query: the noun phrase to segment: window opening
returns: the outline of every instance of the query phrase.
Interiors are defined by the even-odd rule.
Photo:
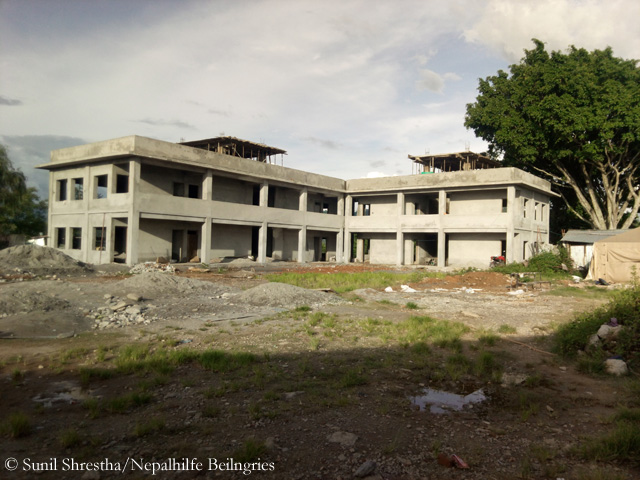
[[[126,175],[117,174],[116,179],[116,193],[128,193],[129,189],[129,177],[130,176]]]
[[[108,193],[108,175],[101,175],[95,177],[96,185],[96,198],[101,199],[107,197]]]
[[[75,178],[73,180],[74,196],[74,200],[83,200],[83,178]]]
[[[63,201],[67,200],[67,181],[68,180],[64,179],[62,180],[58,180],[58,201]]]
[[[76,249],[77,250],[81,249],[82,228],[73,227],[71,230],[72,230],[72,249]]]
[[[66,248],[66,228],[56,228],[56,247],[58,248],[62,248],[62,249]]]

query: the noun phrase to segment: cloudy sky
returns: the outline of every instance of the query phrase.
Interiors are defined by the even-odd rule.
[[[553,50],[565,50],[570,44],[592,50],[611,46],[617,57],[640,59],[640,2],[633,0],[209,0],[0,0],[0,142],[8,147],[11,160],[46,194],[46,173],[32,169],[34,165],[47,162],[52,149],[134,134],[175,142],[229,135],[286,149],[285,166],[343,178],[412,173],[408,154],[484,151],[487,146],[463,126],[466,104],[476,100],[478,80],[518,62],[536,37]]]

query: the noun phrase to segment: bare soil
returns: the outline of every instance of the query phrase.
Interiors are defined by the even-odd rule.
[[[3,424],[19,411],[29,418],[31,433],[13,439],[8,429],[0,437],[3,464],[0,478],[34,478],[33,463],[39,462],[38,478],[153,478],[131,462],[158,462],[159,468],[174,458],[173,470],[185,459],[202,463],[200,471],[160,471],[156,478],[200,478],[349,479],[368,460],[376,463],[368,478],[387,479],[640,478],[632,466],[598,463],[583,459],[575,451],[587,438],[606,433],[613,427],[607,420],[626,399],[628,380],[581,375],[574,364],[550,353],[549,335],[555,326],[599,305],[602,300],[554,296],[538,290],[510,296],[508,276],[482,271],[413,283],[414,293],[365,289],[339,295],[266,282],[261,269],[241,264],[217,273],[178,268],[177,274],[144,274],[136,276],[81,270],[31,279],[27,272],[0,285],[0,387]],[[185,364],[165,373],[147,370],[81,383],[82,368],[114,368],[114,360],[126,345],[142,345],[154,350],[216,349],[226,352],[249,352],[256,355],[249,366],[228,371],[209,371],[197,363]],[[430,345],[420,350],[404,344],[387,332],[414,314],[466,324],[471,330],[462,337],[461,351]],[[410,402],[427,387],[463,395],[482,389],[486,401],[442,414],[421,411]],[[146,323],[98,328],[97,313],[119,301],[141,308]],[[458,353],[473,361],[487,352],[504,370],[501,378],[488,378],[472,371],[457,375],[445,373]],[[367,265],[331,266],[320,264],[302,266],[283,263],[268,265],[267,271],[360,271],[374,268]],[[274,471],[219,471],[212,462],[227,462],[229,458],[267,463]],[[147,400],[120,410],[89,408],[144,391]],[[456,454],[468,464],[468,470],[439,465],[437,454]],[[10,457],[19,460],[18,471],[7,472],[3,463]],[[76,471],[63,471],[72,458],[77,464]],[[99,471],[87,471],[108,458]],[[139,302],[127,298],[128,293],[142,297]],[[126,463],[127,472],[111,470]],[[494,341],[481,340],[490,332]]]

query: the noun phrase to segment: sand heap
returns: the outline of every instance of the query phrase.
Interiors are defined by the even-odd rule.
[[[89,270],[87,266],[81,262],[75,260],[69,256],[54,248],[31,245],[21,245],[8,248],[0,251],[0,273],[6,274],[17,273],[30,273],[36,275],[46,275],[72,273],[78,273],[84,271]]]

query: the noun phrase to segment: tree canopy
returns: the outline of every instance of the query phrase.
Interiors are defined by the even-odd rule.
[[[493,158],[502,159],[505,165],[515,166],[546,177],[562,197],[571,213],[594,229],[630,228],[640,209],[640,71],[638,61],[615,58],[610,48],[591,52],[571,46],[567,52],[547,52],[543,43],[534,39],[535,48],[526,51],[521,63],[510,66],[510,74],[501,70],[495,75],[480,80],[476,102],[468,105],[464,125],[489,144],[489,152]]]
[[[35,188],[27,187],[25,176],[20,170],[15,168],[9,158],[5,147],[0,144],[0,243],[4,243],[10,234],[22,234],[30,236],[45,232],[47,216],[47,203],[39,199]]]

